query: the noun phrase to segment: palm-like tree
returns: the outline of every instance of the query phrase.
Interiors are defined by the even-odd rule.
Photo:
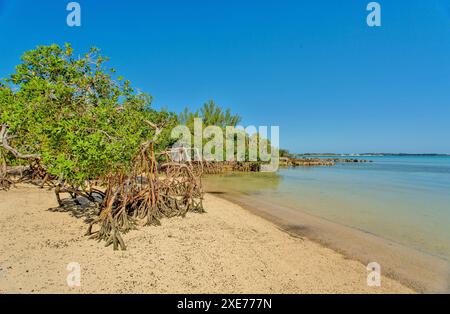
[[[227,126],[237,126],[241,121],[241,117],[238,115],[233,115],[230,109],[226,109],[225,111],[212,100],[205,103],[201,109],[194,112],[190,112],[188,108],[185,108],[183,112],[180,113],[179,118],[180,122],[186,125],[191,128],[193,124],[195,118],[201,118],[204,126],[218,126],[224,129]]]

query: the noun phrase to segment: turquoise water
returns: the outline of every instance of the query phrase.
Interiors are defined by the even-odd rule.
[[[430,254],[450,259],[450,157],[425,157],[419,156],[397,157],[383,157],[359,157],[374,161],[370,163],[354,163],[338,164],[332,167],[294,168],[282,169],[276,174],[257,173],[249,174],[233,174],[207,178],[207,186],[211,189],[227,191],[238,191],[262,200],[300,210],[342,224],[363,230],[379,236]]]

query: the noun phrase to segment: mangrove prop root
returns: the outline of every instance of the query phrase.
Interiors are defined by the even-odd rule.
[[[8,175],[6,161],[4,160],[2,152],[0,150],[0,190],[9,190],[10,188],[13,184],[12,180],[9,177],[9,173]]]
[[[153,139],[141,145],[141,149],[134,158],[129,172],[121,173],[112,173],[104,178],[94,178],[78,185],[72,185],[66,182],[61,176],[58,178],[48,173],[45,168],[41,165],[39,156],[22,154],[9,145],[6,125],[1,127],[0,136],[0,189],[8,189],[12,184],[20,182],[30,182],[35,183],[42,188],[46,185],[54,189],[56,199],[60,207],[65,206],[60,194],[68,194],[73,203],[78,206],[82,206],[81,199],[87,200],[88,204],[93,204],[97,210],[97,215],[89,225],[85,235],[92,239],[105,242],[105,246],[112,246],[114,250],[126,250],[126,245],[121,235],[140,225],[160,225],[161,218],[166,218],[178,216],[185,216],[188,211],[203,213],[203,192],[201,178],[204,169],[202,161],[190,162],[185,148],[174,149],[155,155],[153,144],[160,130],[156,134]],[[8,175],[5,158],[2,149],[12,154],[17,158],[27,160],[29,166],[20,171],[19,180],[12,181]]]
[[[106,191],[94,190],[97,195],[101,196],[100,211],[99,215],[88,227],[86,235],[93,239],[105,242],[105,246],[112,246],[114,250],[127,249],[121,235],[136,227],[138,223],[145,225],[160,225],[160,219],[186,215],[190,211],[204,213],[202,200],[203,194],[199,166],[195,170],[192,163],[182,160],[173,161],[168,153],[159,154],[160,159],[164,161],[159,167],[153,149],[153,143],[143,146],[143,148],[133,162],[133,169],[131,174],[112,175],[107,178]],[[85,197],[94,193],[93,189],[88,194],[77,192],[75,188],[69,189],[65,188],[57,191],[70,192],[79,196]],[[99,231],[92,232],[95,225],[99,226]]]

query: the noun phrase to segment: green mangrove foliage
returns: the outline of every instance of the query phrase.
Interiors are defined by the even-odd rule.
[[[20,180],[40,181],[41,186],[48,185],[55,188],[56,196],[61,206],[60,193],[69,193],[76,203],[81,196],[98,207],[98,216],[89,227],[88,234],[99,240],[105,240],[107,245],[114,244],[114,248],[126,248],[119,232],[125,232],[133,227],[137,218],[148,224],[156,224],[160,217],[182,214],[191,209],[201,210],[201,191],[195,180],[195,175],[185,169],[171,169],[171,173],[176,173],[180,176],[190,176],[190,180],[178,181],[177,189],[172,189],[174,180],[162,182],[157,174],[158,153],[171,145],[170,130],[177,122],[176,114],[151,109],[151,96],[136,92],[129,81],[119,78],[114,81],[115,71],[104,64],[108,59],[100,55],[99,50],[94,48],[82,57],[75,56],[72,47],[67,44],[63,47],[57,45],[41,46],[25,53],[15,72],[5,79],[0,88],[0,188],[7,189],[15,182],[8,176],[7,165],[24,165],[25,170]],[[101,225],[99,230],[92,230],[95,224]]]
[[[245,129],[237,127],[241,121],[241,116],[232,113],[230,109],[224,110],[212,100],[203,104],[200,109],[193,112],[186,108],[180,113],[178,117],[180,124],[187,126],[193,138],[201,138],[201,143],[203,148],[203,157],[208,156],[204,148],[211,148],[211,160],[207,160],[206,166],[207,172],[213,173],[220,172],[225,169],[241,171],[258,171],[263,160],[260,148],[269,154],[271,151],[271,145],[269,140],[262,138],[255,127],[252,134],[247,133]],[[216,158],[216,146],[210,145],[212,140],[216,140],[219,135],[215,132],[208,132],[208,127],[212,126],[220,128],[221,144],[217,146],[221,148],[220,158]],[[191,140],[181,144],[195,147],[195,140]],[[198,123],[202,124],[199,127]]]
[[[16,67],[16,72],[5,80],[10,86],[2,85],[0,93],[0,122],[12,137],[9,144],[22,153],[38,155],[35,159],[51,175],[62,179],[71,184],[79,185],[89,179],[103,177],[111,173],[125,173],[129,171],[134,157],[138,152],[140,144],[153,136],[154,131],[143,122],[147,120],[157,124],[170,120],[176,121],[174,115],[166,112],[161,112],[151,109],[151,96],[135,92],[129,81],[121,80],[117,82],[112,79],[113,69],[106,68],[104,64],[107,59],[101,56],[95,47],[81,58],[75,57],[69,44],[62,48],[56,45],[39,47],[24,54],[20,65]],[[162,147],[169,144],[169,131],[162,136]]]

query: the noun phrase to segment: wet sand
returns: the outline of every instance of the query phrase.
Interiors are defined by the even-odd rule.
[[[206,215],[189,213],[185,218],[163,219],[161,227],[143,227],[124,235],[128,251],[115,251],[83,236],[86,229],[85,215],[76,209],[68,210],[55,209],[56,203],[53,192],[29,186],[21,186],[8,192],[0,192],[0,293],[218,293],[410,293],[414,291],[393,279],[383,276],[380,287],[367,287],[367,270],[364,264],[299,235],[286,233],[272,223],[228,201],[209,194],[205,196]],[[81,269],[81,286],[70,288],[66,282],[68,274],[67,265],[72,262],[80,263]]]
[[[294,208],[291,208],[259,199],[255,196],[250,196],[243,193],[231,192],[216,192],[208,191],[239,205],[257,215],[273,222],[285,231],[314,241],[343,254],[347,258],[357,260],[365,264],[376,261],[381,267],[382,273],[394,279],[419,292],[428,293],[450,293],[450,270],[448,261],[438,257],[421,252],[357,229],[332,222],[323,218],[306,213]]]

